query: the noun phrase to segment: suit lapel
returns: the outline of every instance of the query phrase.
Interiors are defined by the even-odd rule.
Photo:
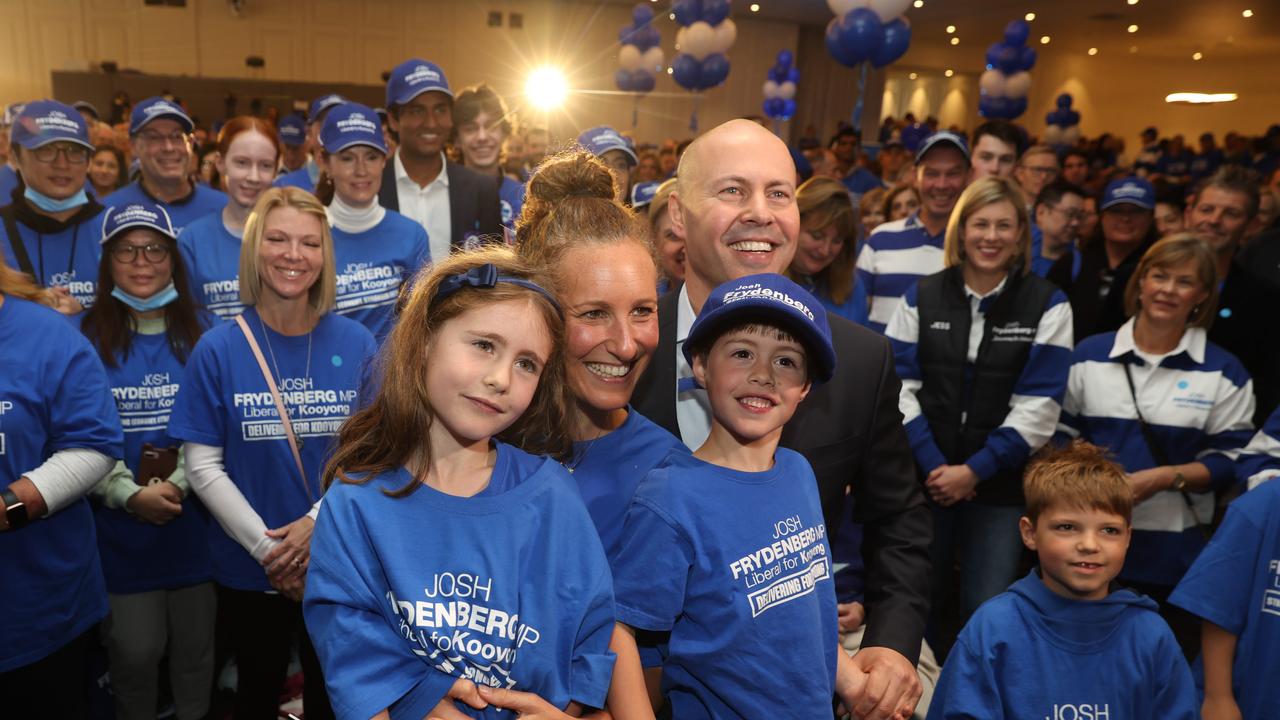
[[[653,422],[679,437],[679,427],[676,412],[676,364],[675,355],[680,286],[677,285],[661,298],[658,305],[659,321],[659,344],[647,370],[638,383],[632,399],[632,406]]]

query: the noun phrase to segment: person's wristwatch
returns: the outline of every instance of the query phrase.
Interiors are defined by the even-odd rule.
[[[30,520],[28,508],[12,491],[6,488],[0,491],[0,498],[3,502],[5,514],[9,530],[17,530],[28,524]]]
[[[1172,482],[1171,487],[1172,490],[1178,492],[1185,492],[1187,485],[1187,481],[1183,474],[1179,471],[1175,471]]]

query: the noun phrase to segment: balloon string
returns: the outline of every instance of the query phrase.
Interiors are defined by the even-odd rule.
[[[697,118],[700,95],[697,91],[693,91],[693,109],[690,120],[690,131],[696,134],[698,129],[698,120]]]
[[[638,127],[638,110],[640,99],[640,94],[636,93],[634,97],[632,123],[633,130]]]
[[[851,118],[851,123],[854,130],[859,130],[861,126],[861,120],[864,104],[864,95],[868,72],[868,67],[869,63],[865,62],[860,64],[860,69],[858,81],[858,90],[856,100]]]

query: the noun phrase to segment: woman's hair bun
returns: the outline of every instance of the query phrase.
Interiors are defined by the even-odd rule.
[[[544,161],[529,180],[528,193],[530,199],[553,204],[572,197],[586,197],[613,200],[615,195],[612,175],[606,166],[592,154],[581,150],[563,152]]]

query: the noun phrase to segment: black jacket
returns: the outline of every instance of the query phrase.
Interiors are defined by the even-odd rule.
[[[932,524],[915,471],[898,404],[900,387],[888,341],[874,332],[828,314],[838,361],[834,378],[812,389],[782,433],[781,445],[802,453],[814,468],[828,532],[838,532],[847,489],[853,487],[853,520],[864,526],[862,553],[867,570],[866,587],[868,626],[863,645],[891,648],[916,663],[928,610]],[[660,341],[655,356],[639,382],[631,403],[638,411],[677,436],[675,346],[679,286],[659,300]]]
[[[989,433],[1001,426],[1009,413],[1011,397],[1025,367],[1046,305],[1059,288],[1037,276],[1011,272],[1001,293],[994,298],[985,315],[984,331],[974,364],[968,364],[967,356],[972,318],[971,303],[966,294],[961,267],[954,267],[921,279],[916,289],[920,331],[916,350],[923,383],[916,395],[934,440],[948,464],[961,464],[985,446]],[[978,486],[976,501],[986,504],[1023,505],[1021,467],[1001,470]]]
[[[1251,259],[1237,257],[1222,284],[1215,318],[1208,332],[1208,339],[1237,357],[1251,376],[1257,401],[1254,422],[1260,428],[1280,402],[1280,314],[1276,311],[1280,302],[1280,288],[1263,274],[1269,272],[1275,277],[1276,264],[1255,251]]]
[[[446,160],[451,221],[451,246],[456,249],[466,247],[468,237],[502,236],[501,213],[497,188],[492,179],[450,161]],[[395,174],[394,156],[385,164],[379,196],[379,204],[390,210],[399,210],[398,191]]]
[[[1125,287],[1139,260],[1152,243],[1151,237],[1145,240],[1114,269],[1110,269],[1103,241],[1100,234],[1080,251],[1080,266],[1074,267],[1073,254],[1064,255],[1050,269],[1046,277],[1065,292],[1072,307],[1074,340],[1077,344],[1089,336],[1116,330],[1128,319],[1124,307]]]

